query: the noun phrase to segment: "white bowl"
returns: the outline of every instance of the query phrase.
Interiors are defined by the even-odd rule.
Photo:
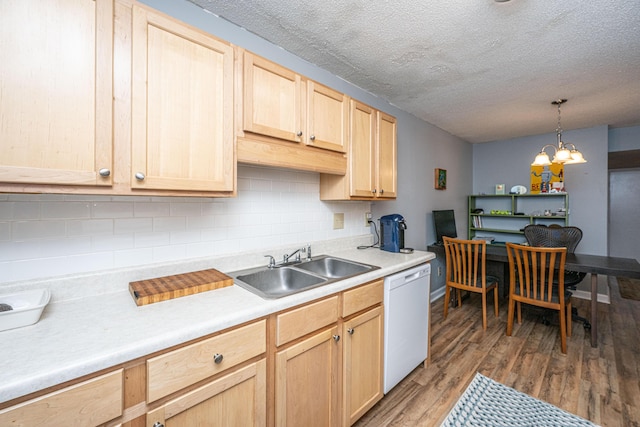
[[[45,288],[40,290],[32,290],[6,295],[0,295],[0,303],[7,304],[12,307],[12,310],[4,311],[0,311],[0,331],[11,329],[34,324],[38,321],[45,307],[48,303],[50,299],[50,292]]]

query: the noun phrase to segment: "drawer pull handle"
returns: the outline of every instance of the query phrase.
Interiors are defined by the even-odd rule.
[[[350,328],[346,331],[351,335],[353,335],[355,331],[355,329],[354,328]]]
[[[214,363],[219,364],[223,361],[223,355],[221,354],[216,353],[213,357]]]
[[[141,172],[137,172],[136,174],[135,172],[135,178],[139,181],[143,181],[145,178],[145,174]]]
[[[338,342],[340,340],[340,336],[338,335],[333,335],[333,339],[336,341],[334,342]]]
[[[311,135],[310,138],[311,141],[315,141],[316,138],[315,135]]]
[[[155,422],[153,425],[153,427],[164,427],[164,424],[160,422]]]
[[[303,134],[303,132],[301,131],[299,131],[295,134],[299,137],[301,137]]]
[[[103,177],[107,177],[110,176],[111,172],[110,169],[104,168],[103,168],[99,170],[99,175]]]

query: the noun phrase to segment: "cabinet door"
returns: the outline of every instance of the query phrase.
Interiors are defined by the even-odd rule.
[[[111,185],[112,151],[112,56],[113,0],[2,0],[0,6],[0,142],[0,182],[77,185]]]
[[[350,115],[350,154],[349,158],[350,178],[351,178],[350,187],[351,196],[371,197],[376,193],[374,171],[375,163],[374,159],[375,151],[374,147],[375,141],[375,127],[376,117],[374,109],[355,100],[351,100]]]
[[[365,313],[345,322],[343,326],[344,347],[343,374],[344,387],[343,402],[344,426],[350,426],[383,397],[383,307],[377,307]]]
[[[347,135],[349,107],[347,96],[317,83],[307,80],[307,134],[304,140],[307,145],[345,153],[347,146]]]
[[[138,6],[133,7],[133,45],[132,120],[132,154],[131,187],[137,189],[193,190],[198,191],[234,191],[233,108],[233,50],[231,46],[165,16]]]
[[[377,153],[376,157],[378,162],[376,170],[377,174],[377,181],[376,188],[378,189],[376,196],[380,198],[395,198],[397,194],[397,126],[395,118],[381,112],[377,112]]]
[[[276,353],[275,394],[275,409],[276,425],[280,427],[315,426],[334,426],[338,424],[338,359],[341,348],[337,326],[314,335],[286,349]]]
[[[245,131],[299,143],[303,135],[303,129],[301,113],[302,109],[302,82],[300,76],[292,71],[245,51],[244,56],[244,67],[243,126]]]
[[[197,426],[201,427],[228,426],[266,426],[266,363],[264,359],[222,377],[166,403],[147,414],[147,427],[156,427],[160,425],[168,427]]]

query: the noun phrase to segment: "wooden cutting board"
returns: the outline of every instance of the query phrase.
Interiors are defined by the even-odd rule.
[[[135,301],[138,306],[150,304],[184,296],[221,288],[233,285],[233,279],[221,272],[215,269],[208,269],[199,271],[132,282],[129,283],[129,290]]]

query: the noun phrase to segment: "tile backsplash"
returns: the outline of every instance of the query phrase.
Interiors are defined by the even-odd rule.
[[[295,248],[299,245],[332,239],[369,234],[369,228],[364,226],[364,213],[371,210],[371,202],[324,202],[319,199],[319,174],[240,165],[238,169],[238,197],[229,199],[170,197],[0,194],[0,283],[19,281],[210,256],[220,256],[289,245]],[[344,229],[333,230],[333,213],[344,213]]]

